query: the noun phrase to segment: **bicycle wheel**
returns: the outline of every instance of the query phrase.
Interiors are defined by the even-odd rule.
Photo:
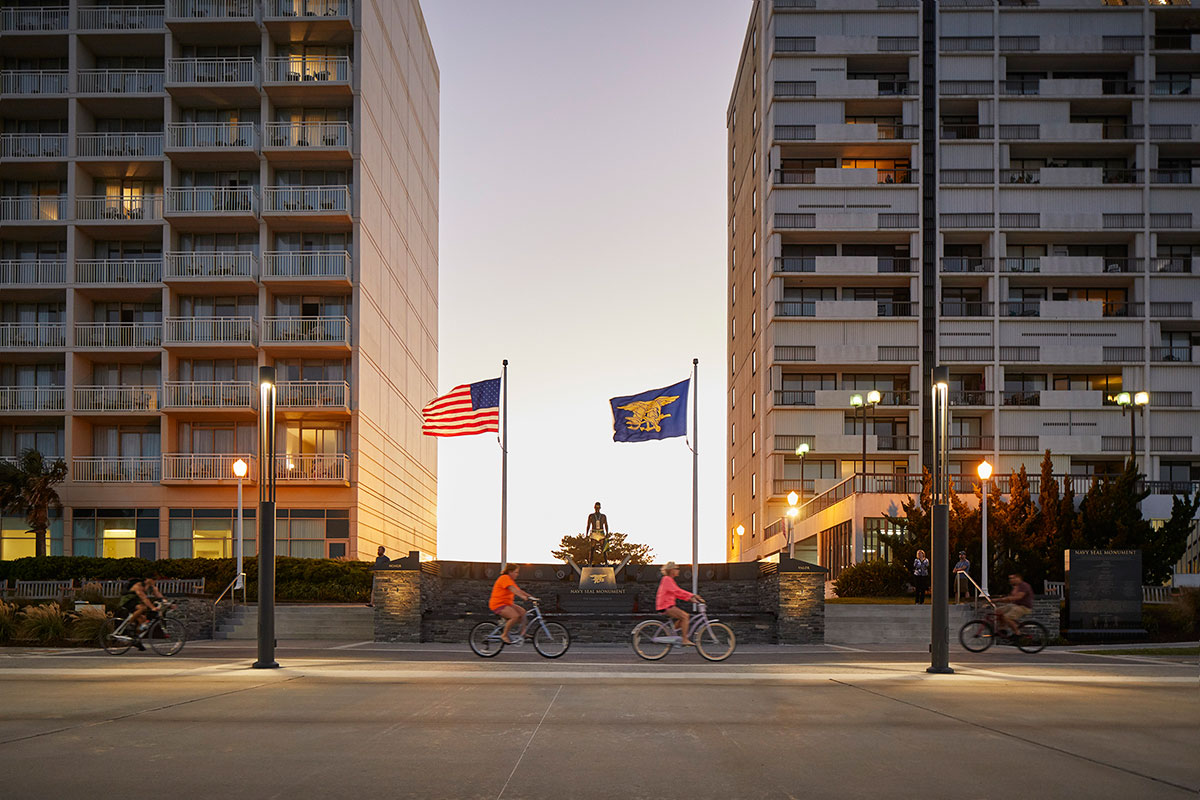
[[[985,620],[978,619],[969,621],[962,626],[959,633],[959,641],[965,649],[974,653],[982,652],[993,644],[995,637],[995,632],[993,626]]]
[[[710,661],[723,661],[733,653],[736,645],[736,636],[730,627],[722,623],[716,622],[697,630],[694,636],[696,647],[701,656]]]
[[[658,620],[646,620],[635,626],[631,635],[631,642],[636,654],[647,660],[659,660],[665,657],[670,651],[672,644],[668,641],[653,641],[657,638],[661,640],[674,634],[674,630]]]
[[[1048,632],[1042,624],[1035,621],[1029,620],[1020,623],[1016,642],[1019,649],[1027,653],[1036,653],[1045,648],[1048,642]]]
[[[472,650],[479,656],[485,658],[494,657],[502,651],[505,645],[499,635],[500,625],[494,622],[480,622],[472,630],[469,637],[469,643]]]
[[[122,655],[132,647],[132,637],[123,635],[119,636],[114,634],[119,622],[109,617],[106,622],[98,638],[98,644],[107,652],[113,655]]]
[[[539,654],[547,658],[556,658],[562,656],[570,646],[570,636],[568,630],[562,625],[556,622],[544,622],[540,624],[535,623],[537,627],[533,635],[533,644]]]
[[[178,653],[184,646],[186,642],[186,629],[180,621],[167,617],[160,617],[151,624],[144,637],[154,652],[161,656],[172,656]]]

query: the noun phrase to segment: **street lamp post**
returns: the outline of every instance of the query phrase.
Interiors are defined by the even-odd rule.
[[[788,536],[789,558],[794,558],[794,523],[799,511],[797,504],[799,497],[795,490],[788,494],[787,499],[789,506],[786,513],[788,518],[787,526]]]
[[[804,461],[805,457],[810,450],[809,443],[800,443],[797,447],[795,452],[800,461],[800,477],[799,486],[800,498],[802,501],[804,494]]]
[[[1128,412],[1130,420],[1130,463],[1136,463],[1136,417],[1138,413],[1144,413],[1144,407],[1149,404],[1150,394],[1146,391],[1139,391],[1135,393],[1125,392],[1119,393],[1116,399],[1117,404],[1121,407],[1123,416]]]
[[[982,507],[981,552],[981,579],[980,588],[983,595],[988,595],[988,535],[987,531],[988,517],[988,493],[990,485],[989,480],[992,474],[993,469],[989,462],[985,460],[977,466],[977,473],[981,481]]]
[[[237,572],[234,590],[243,589],[243,599],[245,603],[246,585],[243,561],[244,551],[243,480],[248,472],[248,465],[244,460],[239,458],[232,464],[232,471],[238,480],[237,489],[237,545],[236,562]]]
[[[743,551],[742,546],[742,538],[744,535],[745,529],[743,525],[739,524],[735,530],[735,543],[737,546],[737,561],[741,561]]]
[[[260,366],[259,458],[260,470],[259,482],[258,603],[258,658],[253,664],[253,668],[276,668],[280,665],[274,659],[275,637],[274,622],[275,576],[276,473],[275,454],[275,429],[276,369],[270,366]]]
[[[953,672],[948,663],[949,655],[948,623],[949,611],[948,586],[949,559],[948,548],[949,487],[948,472],[948,446],[949,414],[948,395],[949,373],[947,366],[934,367],[932,375],[933,393],[932,403],[934,480],[933,486],[934,500],[932,526],[932,579],[931,642],[930,646],[931,664],[926,672],[948,674]]]
[[[861,468],[862,472],[861,483],[861,491],[866,493],[866,484],[867,436],[867,412],[869,408],[873,409],[881,400],[881,393],[876,390],[870,390],[866,395],[858,394],[851,395],[850,406],[857,411],[861,409],[862,415],[862,457]]]

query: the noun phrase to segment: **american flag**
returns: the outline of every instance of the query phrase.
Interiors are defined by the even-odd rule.
[[[471,435],[489,432],[499,432],[499,405],[501,380],[497,378],[474,383],[457,386],[452,391],[429,402],[422,410],[424,435],[445,437]]]

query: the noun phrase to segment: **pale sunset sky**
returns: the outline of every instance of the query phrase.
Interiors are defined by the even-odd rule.
[[[509,358],[508,556],[515,562],[551,562],[550,551],[565,533],[581,533],[593,504],[600,500],[612,528],[654,548],[655,560],[691,561],[691,456],[684,439],[614,444],[608,398],[665,386],[689,377],[692,358],[699,358],[700,560],[724,561],[726,445],[726,109],[751,3],[741,0],[608,0],[596,3],[555,0],[423,0],[423,9],[441,72],[439,390],[500,375],[502,358]],[[499,560],[500,450],[494,434],[439,441],[438,556],[450,560]]]

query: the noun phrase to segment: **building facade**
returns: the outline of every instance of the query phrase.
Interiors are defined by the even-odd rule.
[[[1024,465],[1036,476],[1044,451],[1051,451],[1055,473],[1086,488],[1091,476],[1118,471],[1132,452],[1156,492],[1143,507],[1151,519],[1169,516],[1171,493],[1200,481],[1196,431],[1200,429],[1200,324],[1195,320],[1200,288],[1200,10],[1185,1],[1128,3],[1099,0],[758,0],[754,4],[729,108],[729,435],[727,552],[732,560],[769,556],[786,545],[788,493],[799,494],[793,534],[801,556],[836,569],[877,553],[871,535],[904,497],[919,490],[919,472],[932,458],[928,387],[934,365],[950,367],[950,470],[968,491],[983,459],[1004,477]],[[1118,403],[1145,391],[1150,402],[1126,410]]]
[[[278,479],[278,553],[304,557],[373,557],[376,545],[436,554],[436,448],[421,435],[420,407],[436,393],[439,73],[418,0],[167,0],[166,6],[71,2],[67,5],[7,4],[0,10],[0,458],[11,459],[30,446],[69,465],[69,479],[58,489],[65,506],[52,527],[52,553],[155,558],[232,555],[236,533],[234,461],[247,461],[246,506],[256,507],[258,477],[274,469]],[[265,464],[257,458],[258,372],[261,364],[277,368],[277,459]],[[22,519],[4,518],[0,558],[34,554]],[[254,553],[254,526],[248,523],[246,553]]]

